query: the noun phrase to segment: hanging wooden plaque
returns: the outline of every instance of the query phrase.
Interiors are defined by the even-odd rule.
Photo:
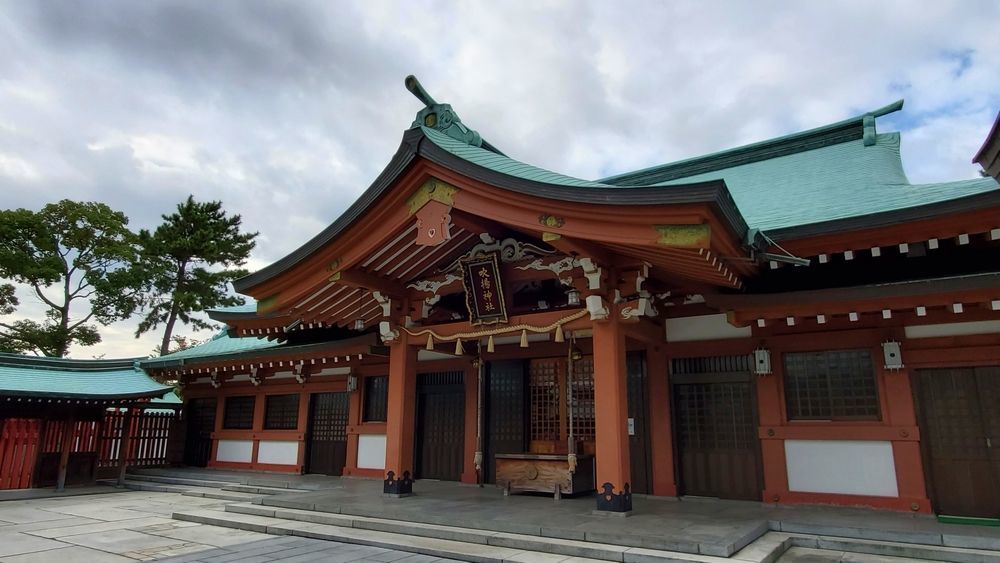
[[[466,293],[466,303],[469,314],[470,323],[474,325],[504,323],[508,322],[508,318],[499,264],[499,259],[496,252],[464,259],[461,262],[464,288]]]

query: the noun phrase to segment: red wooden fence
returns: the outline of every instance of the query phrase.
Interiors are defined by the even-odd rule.
[[[125,452],[126,465],[142,467],[168,465],[168,446],[171,430],[177,418],[173,413],[143,413],[132,417],[128,442]],[[99,467],[112,467],[117,466],[127,414],[123,411],[110,411],[106,414],[98,460]]]
[[[35,419],[5,419],[0,424],[0,489],[30,488],[38,453],[59,453],[65,432],[72,430],[71,453],[96,452],[98,469],[118,467],[127,415],[124,409],[108,410],[103,421],[75,421],[72,427],[65,421],[42,421]],[[124,449],[125,465],[146,467],[169,465],[170,435],[178,420],[176,414],[157,412],[133,413],[127,443]]]
[[[30,484],[37,452],[39,424],[37,420],[31,419],[5,419],[0,426],[0,490],[9,489],[28,488]]]

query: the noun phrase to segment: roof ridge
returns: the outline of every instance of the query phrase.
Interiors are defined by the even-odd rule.
[[[122,358],[112,359],[81,359],[40,356],[30,356],[21,354],[5,353],[0,353],[0,366],[30,366],[42,369],[56,369],[80,371],[112,371],[124,369],[134,369],[138,361],[146,359],[145,357]]]
[[[622,186],[655,184],[694,175],[770,159],[861,139],[868,145],[871,138],[874,143],[875,125],[874,119],[901,110],[905,101],[901,99],[888,105],[835,123],[694,157],[598,179],[596,182]]]

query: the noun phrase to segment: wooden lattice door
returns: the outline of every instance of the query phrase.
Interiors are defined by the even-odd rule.
[[[921,419],[921,432],[927,464],[932,501],[937,512],[950,515],[996,518],[1000,518],[1000,367],[918,370],[918,408]]]
[[[417,397],[417,409],[415,478],[460,481],[463,466],[465,413],[464,374],[460,372],[418,374]]]
[[[216,398],[198,398],[189,400],[185,406],[184,413],[186,423],[183,460],[185,465],[195,467],[205,467],[210,462],[212,442],[211,434],[215,431],[217,404]]]
[[[348,393],[317,393],[311,395],[307,472],[337,476],[341,475],[347,458]]]
[[[742,356],[681,359],[673,362],[672,374],[675,426],[681,494],[736,499],[757,500],[761,498],[761,471],[753,382],[749,367],[749,359]]]
[[[652,492],[652,477],[651,460],[649,444],[649,429],[648,418],[649,406],[647,393],[648,379],[646,368],[645,356],[644,352],[630,352],[627,357],[628,415],[632,422],[630,429],[629,442],[631,477],[631,489],[633,493],[647,494]]]

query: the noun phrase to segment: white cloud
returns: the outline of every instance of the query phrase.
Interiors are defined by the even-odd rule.
[[[414,72],[439,101],[452,104],[465,123],[513,157],[570,175],[593,178],[710,152],[836,121],[905,97],[905,111],[880,120],[879,130],[902,129],[905,169],[914,183],[976,177],[977,168],[969,162],[1000,107],[999,4],[993,1],[927,3],[847,1],[834,3],[597,1],[481,2],[330,2],[262,3],[177,1],[121,2],[95,0],[84,6],[72,3],[4,2],[0,15],[0,175],[0,206],[35,208],[63,197],[104,201],[127,212],[134,226],[151,227],[188,194],[221,201],[261,235],[250,267],[265,266],[300,245],[335,219],[370,184],[393,154],[419,105],[402,87],[403,76]],[[104,336],[131,350],[130,329],[115,329]]]

